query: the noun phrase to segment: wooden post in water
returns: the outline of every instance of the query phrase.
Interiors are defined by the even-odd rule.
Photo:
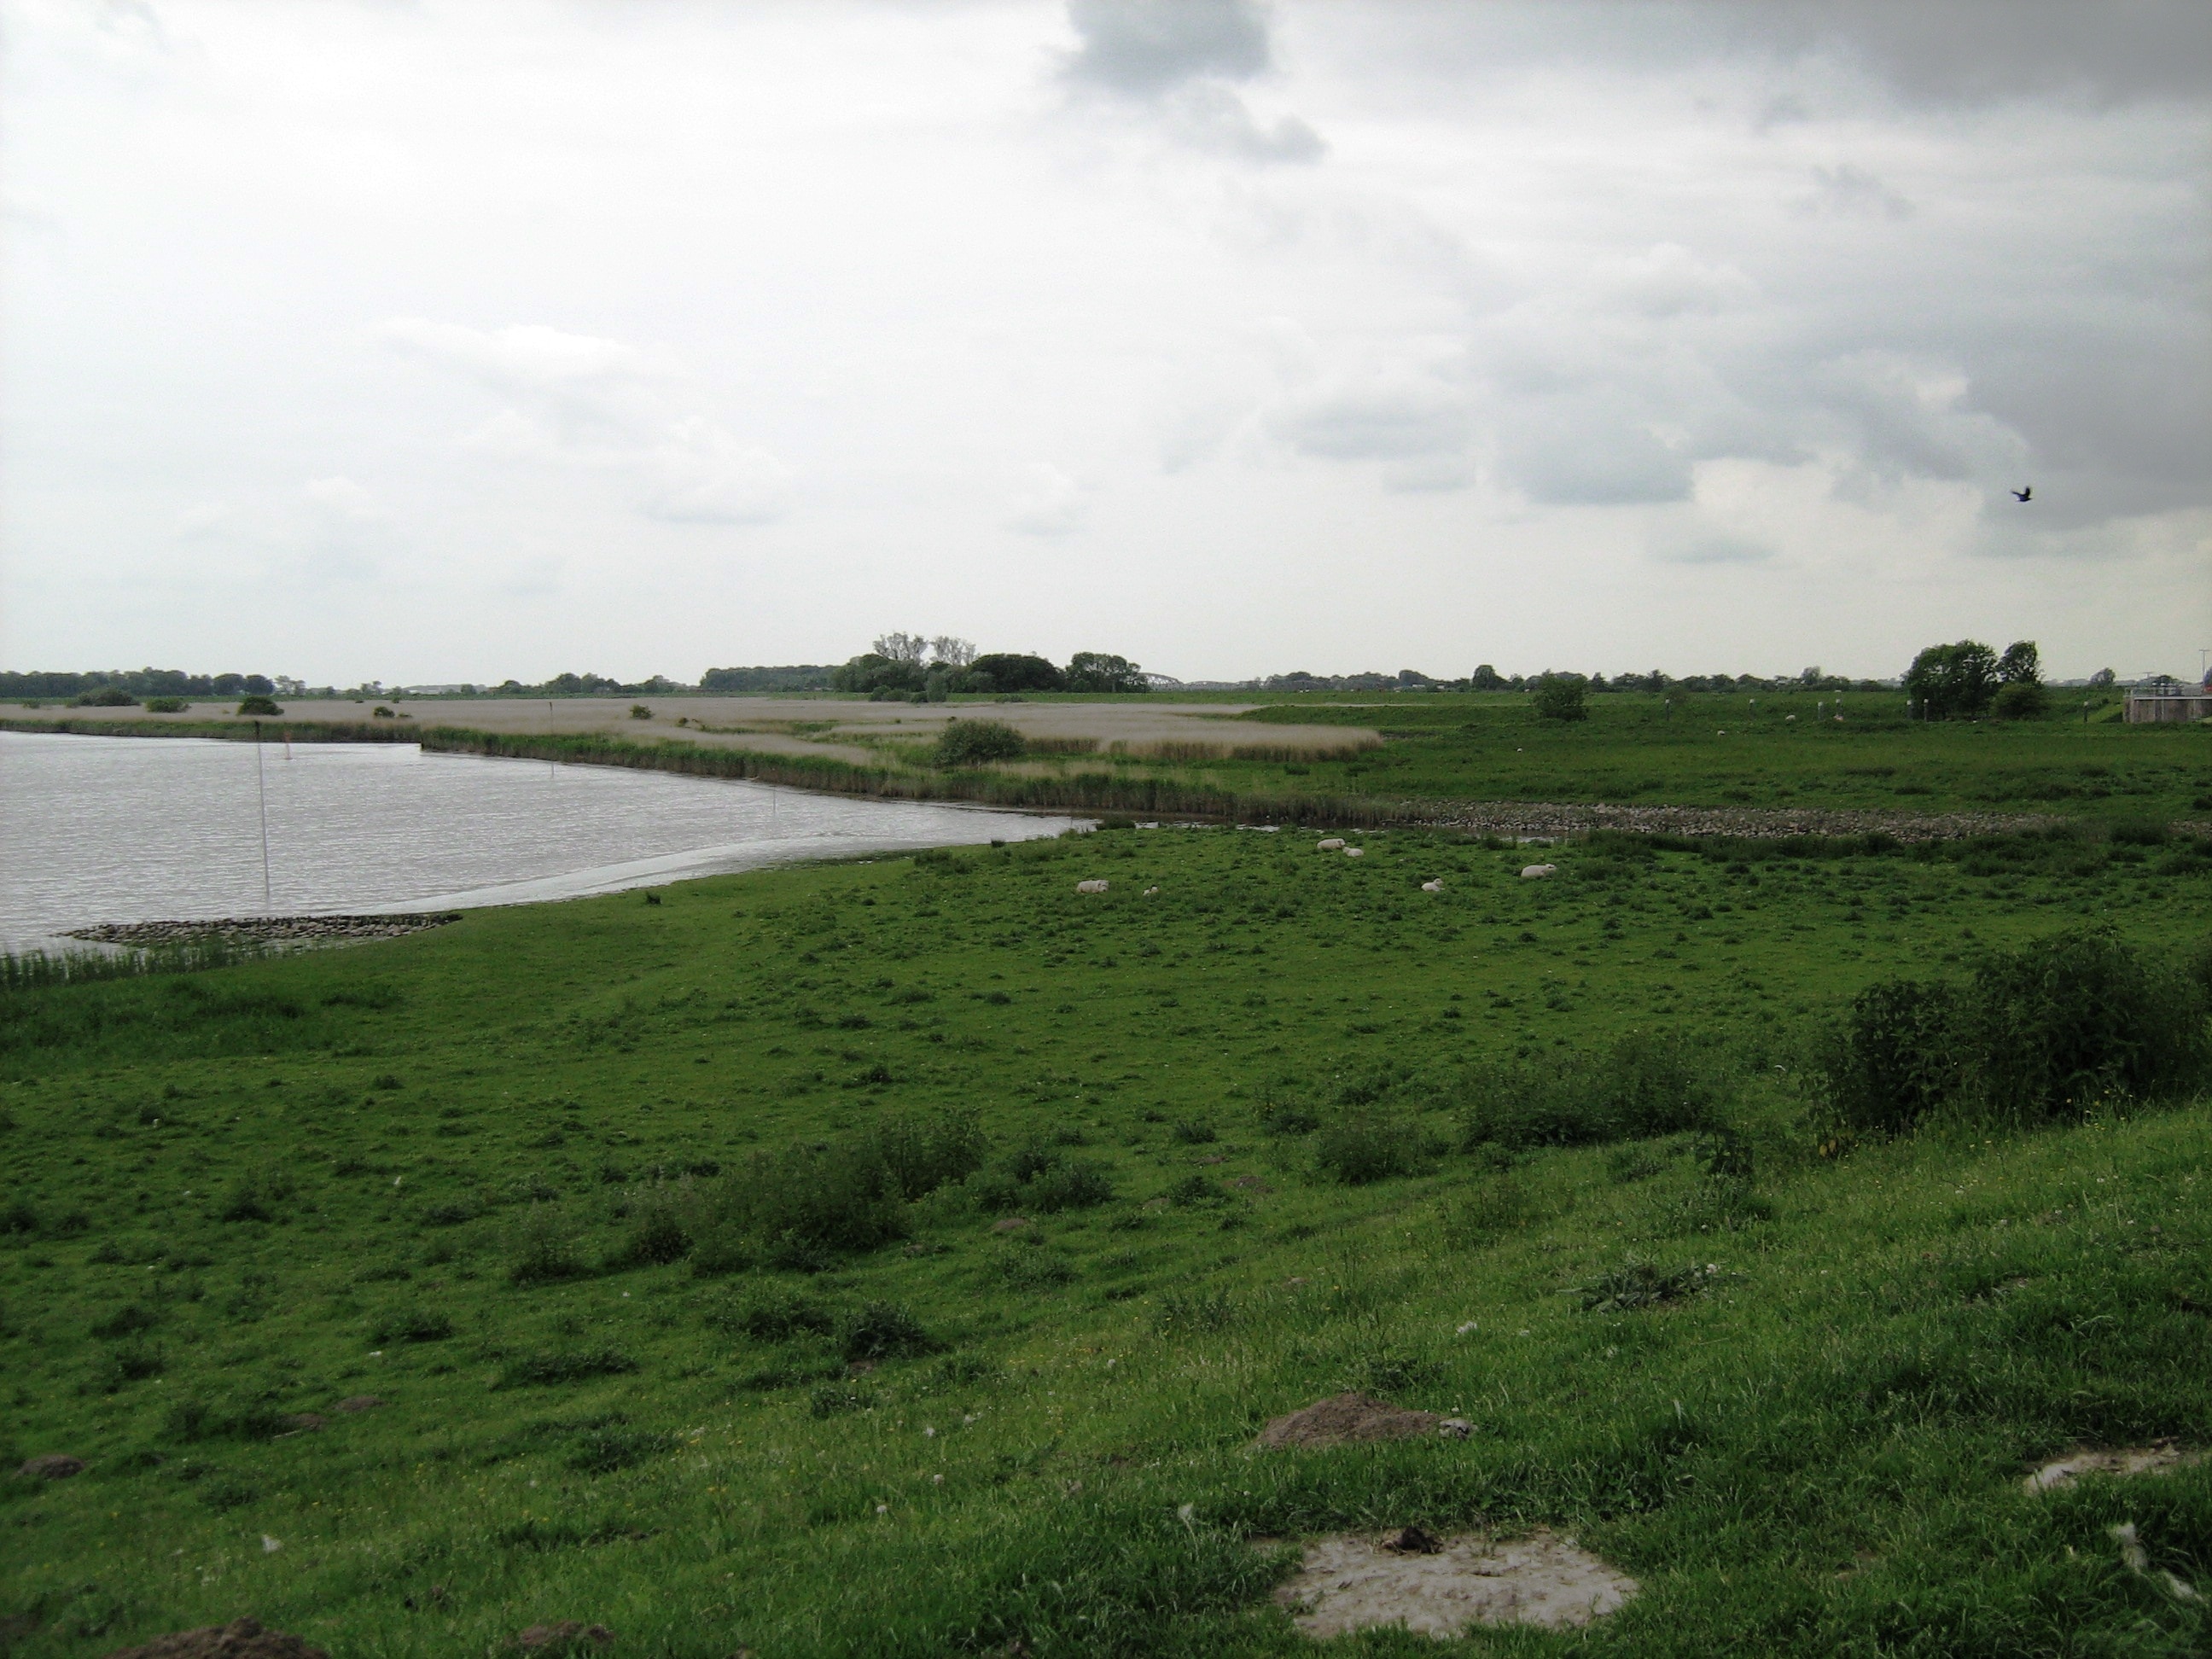
[[[273,914],[268,836],[266,819],[265,784],[262,751],[261,722],[258,719],[253,721],[257,774],[257,793],[258,808],[262,869],[264,879],[264,915]]]

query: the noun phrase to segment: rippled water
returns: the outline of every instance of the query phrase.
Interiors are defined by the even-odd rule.
[[[811,794],[756,784],[621,769],[425,753],[411,744],[251,744],[187,738],[145,739],[0,732],[0,945],[50,945],[58,931],[94,923],[241,915],[457,908],[570,896],[791,860],[1056,834],[1077,820],[957,806]],[[264,901],[261,803],[266,799],[267,889]]]

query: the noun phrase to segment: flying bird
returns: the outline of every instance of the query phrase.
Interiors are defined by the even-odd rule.
[[[2031,501],[2033,492],[2033,485],[2009,492],[2021,502],[2025,503]]]

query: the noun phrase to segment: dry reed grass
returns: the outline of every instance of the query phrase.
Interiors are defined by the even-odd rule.
[[[1113,742],[1106,752],[1127,758],[1178,763],[1198,763],[1231,759],[1280,763],[1306,763],[1347,759],[1362,751],[1381,746],[1381,739],[1370,738],[1348,738],[1341,741],[1312,744],[1237,744],[1170,739],[1147,743]],[[1043,745],[1032,742],[1032,750]]]

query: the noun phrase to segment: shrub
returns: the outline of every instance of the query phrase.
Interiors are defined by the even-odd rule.
[[[1093,1207],[1111,1200],[1115,1191],[1106,1166],[1094,1160],[1075,1158],[1043,1171],[1029,1183],[1028,1206],[1042,1213],[1053,1213],[1066,1210]]]
[[[1717,1121],[1728,1091],[1729,1079],[1683,1039],[1672,1034],[1630,1032],[1602,1051],[1557,1051],[1529,1059],[1479,1062],[1462,1077],[1460,1124],[1462,1145],[1470,1150],[1488,1142],[1511,1148],[1641,1139],[1696,1129]]]
[[[1345,1185],[1358,1185],[1413,1172],[1419,1162],[1419,1137],[1409,1126],[1397,1120],[1362,1113],[1350,1113],[1324,1126],[1316,1148],[1316,1162],[1322,1170]]]
[[[1217,1182],[1203,1175],[1194,1173],[1176,1183],[1166,1195],[1176,1207],[1189,1207],[1225,1202],[1227,1195]]]
[[[825,1419],[870,1410],[877,1404],[875,1394],[849,1382],[824,1382],[814,1388],[809,1395],[809,1414],[817,1419]]]
[[[972,1114],[948,1113],[929,1120],[904,1115],[878,1124],[871,1139],[871,1150],[904,1199],[912,1201],[946,1184],[962,1181],[981,1166],[988,1145]]]
[[[1441,1230],[1445,1245],[1453,1249],[1480,1249],[1494,1243],[1505,1234],[1527,1225],[1533,1208],[1525,1186],[1517,1176],[1509,1173],[1494,1176],[1456,1200],[1447,1203],[1441,1212]]]
[[[996,1278],[1011,1288],[1021,1290],[1052,1289],[1073,1280],[1076,1268],[1065,1257],[1033,1244],[1005,1247],[995,1253],[991,1262]]]
[[[557,1281],[583,1275],[587,1271],[577,1250],[576,1231],[566,1214],[553,1204],[530,1206],[514,1229],[514,1260],[507,1274],[512,1283],[523,1286]]]
[[[546,1386],[568,1383],[598,1376],[623,1374],[636,1369],[635,1361],[620,1351],[609,1346],[597,1349],[560,1351],[519,1358],[509,1363],[501,1376],[502,1386]]]
[[[830,1310],[808,1297],[785,1290],[775,1290],[710,1315],[710,1321],[721,1328],[763,1341],[782,1341],[801,1334],[827,1335],[836,1324]]]
[[[1585,682],[1580,676],[1546,674],[1537,680],[1532,694],[1532,705],[1539,719],[1564,721],[1580,721],[1589,718],[1585,701]]]
[[[1996,690],[1990,710],[1998,720],[2016,720],[2040,719],[2048,712],[2049,700],[2045,688],[2037,682],[2017,681],[2002,684]]]
[[[1019,757],[1025,751],[1026,743],[1019,731],[1004,722],[987,720],[956,720],[948,721],[933,750],[933,759],[936,766],[946,769],[977,765]]]
[[[264,695],[251,695],[245,697],[238,707],[237,714],[244,716],[277,717],[285,712],[273,699]]]
[[[378,1343],[441,1341],[453,1336],[454,1327],[452,1319],[442,1312],[406,1304],[386,1311],[375,1323],[371,1334]]]
[[[642,1462],[648,1457],[676,1448],[676,1437],[665,1432],[625,1430],[619,1427],[604,1427],[587,1431],[575,1444],[566,1462],[570,1468],[589,1474],[612,1474]]]
[[[1905,1130],[1938,1110],[2023,1121],[2079,1119],[2110,1103],[2162,1102],[2201,1087],[2212,1074],[2212,1030],[2207,1030],[2208,987],[2190,968],[2153,960],[2103,929],[2082,927],[1983,957],[1966,982],[1892,981],[1861,994],[1830,1040],[1823,1069],[1829,1110],[1841,1127],[1893,1132]]]
[[[1716,1270],[1693,1263],[1671,1270],[1663,1270],[1632,1257],[1579,1290],[1584,1311],[1637,1311],[1682,1301],[1705,1290],[1720,1276]]]
[[[187,700],[180,697],[167,696],[154,696],[145,700],[144,706],[149,712],[168,714],[185,712],[190,706]]]
[[[73,706],[113,708],[136,706],[137,700],[118,687],[105,686],[82,693],[73,699]]]
[[[112,1340],[139,1334],[154,1328],[159,1322],[158,1315],[141,1304],[133,1303],[125,1305],[106,1318],[88,1327],[90,1334],[96,1337]]]
[[[1204,1334],[1225,1329],[1235,1322],[1237,1309],[1227,1291],[1215,1287],[1163,1293],[1153,1320],[1156,1330],[1164,1335]]]
[[[909,1312],[896,1304],[880,1300],[868,1303],[846,1322],[841,1334],[842,1354],[848,1362],[871,1361],[935,1352],[941,1346]]]
[[[1217,1141],[1217,1133],[1211,1122],[1202,1119],[1179,1121],[1173,1124],[1170,1132],[1172,1139],[1178,1143],[1188,1145],[1204,1145]]]
[[[686,1182],[648,1186],[630,1202],[628,1229],[618,1254],[620,1262],[632,1266],[660,1265],[678,1261],[692,1249],[693,1238],[685,1224],[690,1182]]]

